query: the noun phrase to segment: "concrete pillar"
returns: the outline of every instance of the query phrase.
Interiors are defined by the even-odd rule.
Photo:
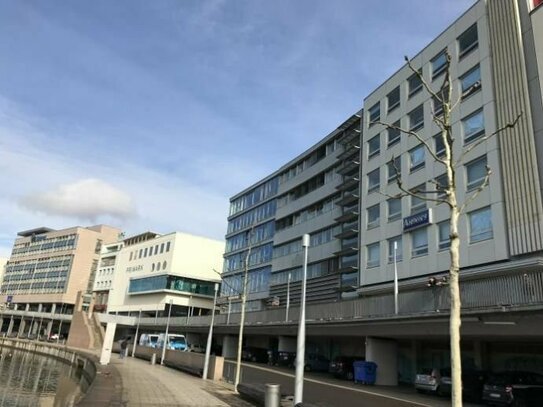
[[[111,357],[112,348],[113,346],[116,327],[117,324],[115,323],[108,322],[106,326],[106,330],[103,344],[100,359],[100,364],[105,365],[109,364]]]
[[[38,332],[39,322],[40,321],[34,320],[31,329],[31,333],[35,335],[37,335]]]
[[[52,320],[47,323],[46,331],[46,335],[48,339],[50,337],[53,325],[53,320]]]
[[[376,362],[377,368],[376,385],[383,385],[398,386],[398,350],[397,341],[392,340],[368,337],[366,339],[366,361]]]
[[[12,332],[14,324],[14,321],[13,316],[11,316],[7,331],[7,335],[9,336]]]
[[[284,336],[280,336],[278,342],[278,351],[292,352],[296,352],[297,344],[297,338],[295,337]]]
[[[25,311],[29,311],[30,309],[30,305],[28,302],[25,307]]]
[[[25,327],[25,321],[23,317],[21,317],[21,321],[19,326],[18,335],[22,335],[24,331]]]
[[[56,310],[56,303],[53,303],[51,307],[51,314],[54,314]]]
[[[226,335],[223,339],[223,344],[222,353],[224,358],[236,358],[237,356],[238,339],[237,336],[231,335]]]
[[[43,304],[39,303],[41,304],[38,304],[38,312],[42,312]]]

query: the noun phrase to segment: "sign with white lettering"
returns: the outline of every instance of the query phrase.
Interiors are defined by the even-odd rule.
[[[426,210],[418,213],[403,219],[403,230],[404,232],[412,230],[421,227],[425,226],[432,223],[431,214],[431,209]]]

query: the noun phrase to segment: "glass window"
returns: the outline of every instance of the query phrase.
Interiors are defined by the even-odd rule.
[[[478,43],[477,24],[474,24],[460,35],[457,40],[459,49],[459,58],[461,58],[468,54],[469,52],[477,47]]]
[[[372,106],[369,110],[369,126],[372,126],[376,122],[380,120],[380,102],[378,102]]]
[[[170,246],[171,242],[167,242],[166,245],[166,252],[169,252],[170,250]]]
[[[461,87],[462,99],[476,92],[481,89],[481,80],[480,67],[481,66],[477,65],[466,73],[461,77]]]
[[[387,97],[388,113],[389,113],[400,105],[400,87],[398,86],[387,95]]]
[[[432,79],[436,78],[445,71],[447,62],[446,54],[446,50],[443,50],[431,60],[432,74]]]
[[[424,125],[424,112],[423,105],[420,105],[409,113],[408,115],[409,119],[409,127],[411,131],[415,131],[423,127]]]
[[[422,90],[422,86],[423,86],[422,82],[418,75],[414,73],[409,77],[408,82],[408,96],[409,98],[416,94],[417,93]]]
[[[379,189],[380,185],[380,170],[378,167],[377,169],[369,173],[367,177],[368,177],[368,193],[373,192]]]
[[[155,245],[154,253],[155,255],[158,254],[159,246],[160,245]]]
[[[441,157],[445,155],[445,145],[443,139],[442,134],[437,134],[439,135],[434,136],[435,154],[439,157]]]
[[[133,252],[130,252],[129,259],[129,261],[131,261],[133,256]]]
[[[427,229],[425,228],[415,230],[411,233],[412,241],[412,257],[417,257],[422,256],[428,254],[428,242]]]
[[[467,144],[484,135],[485,130],[484,125],[484,120],[483,111],[482,109],[473,113],[467,117],[462,120],[462,124],[464,135],[464,143]]]
[[[446,196],[446,194],[444,190],[447,186],[448,184],[447,180],[447,176],[448,175],[444,174],[443,175],[436,177],[435,180],[436,183],[435,188],[437,192],[437,196],[438,198],[442,198]]]
[[[378,204],[367,209],[367,229],[371,229],[379,226],[380,220],[380,205]]]
[[[166,261],[163,261],[162,268],[164,271],[166,269],[167,263]]]
[[[413,172],[425,166],[425,147],[422,143],[420,145],[414,148],[409,152],[410,160],[410,171]]]
[[[493,238],[493,232],[491,214],[491,210],[490,206],[485,208],[469,213],[470,239],[470,243],[473,243]]]
[[[394,256],[395,252],[394,247],[396,242],[396,261],[402,261],[403,257],[403,253],[402,236],[400,235],[387,240],[388,241],[388,262],[393,264],[394,260]]]
[[[439,117],[443,112],[443,103],[440,99],[433,97],[432,98],[432,103],[433,113],[434,117]]]
[[[401,132],[399,129],[400,125],[400,121],[396,121],[398,122],[392,124],[398,128],[388,128],[387,131],[387,146],[390,147],[401,141]]]
[[[392,160],[387,163],[388,183],[394,182],[398,177],[399,175],[401,178],[401,156],[399,156],[394,158],[394,160]]]
[[[448,220],[447,221],[439,223],[438,226],[438,249],[440,250],[444,250],[449,248],[450,246],[450,224]]]
[[[411,196],[411,213],[412,215],[420,212],[426,210],[427,206],[427,202],[425,199],[417,197],[418,196]],[[425,191],[425,184],[422,184],[412,189],[412,192],[416,193],[420,191]],[[422,197],[423,196],[424,196],[423,192],[418,194]]]
[[[369,268],[374,267],[378,267],[380,264],[380,247],[379,242],[375,243],[367,246],[367,267]]]
[[[143,257],[147,257],[148,249],[149,248],[145,248],[144,250],[144,254]]]
[[[141,249],[139,250],[139,254],[138,258],[142,258],[143,253],[143,249]]]
[[[159,271],[160,271],[161,267],[161,263],[159,261],[156,266],[156,270]]]
[[[160,246],[160,253],[162,254],[164,251],[164,244],[163,242]]]
[[[467,190],[470,191],[477,188],[482,185],[484,181],[487,174],[487,160],[486,155],[466,164]]]
[[[370,158],[376,156],[380,153],[380,135],[376,135],[368,141],[368,158]]]
[[[388,200],[387,199],[388,213],[388,222],[393,221],[401,218],[401,198],[392,198]]]

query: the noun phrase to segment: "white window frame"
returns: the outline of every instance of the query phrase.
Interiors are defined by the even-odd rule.
[[[369,127],[374,126],[372,125],[376,124],[375,122],[380,120],[380,101],[376,103],[368,110],[368,119]]]
[[[414,258],[423,256],[428,255],[428,232],[427,228],[421,228],[415,230],[411,232],[411,245],[412,243],[411,257]],[[416,236],[421,236],[424,234],[426,238],[426,244],[417,247],[415,246],[415,242]]]
[[[434,80],[438,77],[443,73],[445,72],[447,63],[446,54],[446,49],[443,49],[443,50],[433,57],[431,61],[432,75],[432,80]],[[444,58],[444,62],[436,68],[435,65],[436,62],[442,58]]]
[[[377,204],[367,208],[367,230],[372,229],[378,227],[380,224],[380,204]],[[376,215],[375,219],[371,219],[372,215],[376,214]]]
[[[484,112],[482,108],[473,112],[462,119],[462,129],[464,137],[464,144],[468,144],[483,136],[485,133],[485,127]],[[479,116],[481,114],[483,124],[482,128],[472,132],[470,134],[466,134],[466,125],[469,121],[475,117]]]
[[[411,195],[410,197],[411,199],[411,215],[422,212],[423,211],[427,209],[427,201],[421,198],[416,197]],[[423,189],[421,190],[425,191],[426,186],[425,184],[421,184],[412,189],[414,191]],[[415,200],[420,200],[420,203],[418,203],[414,205],[413,202]],[[425,194],[421,194],[422,196]]]
[[[368,140],[367,145],[368,143],[368,159],[370,159],[380,154],[380,149],[381,145],[380,134],[377,134],[377,135]],[[372,151],[372,141],[374,145],[377,145],[377,148]],[[377,143],[374,142],[377,140]]]
[[[478,32],[477,23],[475,23],[469,27],[465,30],[457,37],[458,51],[458,58],[459,60],[463,58],[467,55],[472,51],[478,47],[478,43],[479,39]],[[477,35],[477,37],[476,41],[472,43],[467,47],[463,50],[460,49],[461,45],[460,42],[463,36],[467,34],[468,32],[474,28],[475,26],[475,31]]]
[[[461,98],[464,99],[475,93],[481,89],[481,74],[480,65],[478,64],[473,67],[465,73],[460,77]],[[472,74],[477,71],[479,71],[478,80],[474,81],[470,86],[466,87],[464,81]]]
[[[399,86],[397,87],[387,94],[387,113],[389,113],[395,109],[400,106],[401,101],[401,97],[400,88]],[[397,91],[398,95],[398,99],[395,103],[391,104],[390,103],[390,96]]]
[[[416,73],[413,73],[407,80],[408,94],[408,98],[412,97],[421,91],[422,91],[423,85],[422,81],[420,79]],[[419,80],[421,82],[415,88],[411,88],[411,83],[413,79]]]
[[[450,221],[448,220],[443,222],[438,223],[438,250],[441,251],[448,249],[450,246]]]
[[[368,186],[368,193],[371,193],[379,190],[380,186],[380,168],[378,168],[372,171],[367,174]],[[373,175],[376,174],[378,175],[378,182],[375,184],[371,185],[370,182],[372,175]]]
[[[487,155],[482,156],[477,158],[471,161],[465,165],[466,182],[467,192],[472,191],[476,189],[481,185],[482,185],[486,177],[486,168],[488,164],[487,161]],[[474,165],[481,165],[482,163],[484,166],[484,172],[482,176],[471,181],[469,175],[471,167],[472,169]]]
[[[401,198],[391,198],[387,200],[387,211],[388,217],[387,215],[388,222],[397,221],[395,220],[401,219],[402,215],[402,203]],[[390,203],[393,201],[399,202],[399,211],[391,214],[390,211]]]
[[[394,158],[394,160],[395,161],[391,160],[387,163],[387,182],[390,183],[394,182],[399,177],[401,177],[401,156],[398,156]],[[396,170],[397,168],[397,172],[396,174]]]
[[[419,145],[415,147],[409,151],[410,165],[410,172],[412,173],[416,171],[425,167],[426,156],[425,145],[423,144],[419,144]],[[414,161],[414,157],[418,157],[414,154],[419,152],[421,152],[422,156],[422,160],[420,162],[416,162]]]
[[[468,214],[469,224],[469,228],[470,244],[481,242],[487,240],[493,239],[492,211],[490,206],[488,206],[483,208],[473,211]],[[473,236],[473,228],[474,216],[479,215],[486,214],[488,213],[489,218],[490,228],[479,233]]]
[[[387,131],[387,148],[389,148],[398,143],[401,141],[401,136],[402,132],[398,129],[388,128]],[[397,136],[395,138],[391,139],[390,137],[391,131],[397,132]],[[397,121],[397,122],[392,125],[399,127],[400,127],[400,121]]]
[[[380,242],[377,242],[366,246],[366,256],[367,254],[366,263],[366,267],[369,268],[379,267],[380,265]],[[370,253],[375,249],[376,249],[377,257],[376,259],[371,259],[370,257]]]
[[[415,131],[424,127],[424,104],[421,104],[412,110],[408,113],[409,125],[410,132],[411,131]],[[413,118],[412,116],[416,113],[414,112],[419,113],[418,110],[422,110],[421,120],[420,120],[415,123],[413,123]]]

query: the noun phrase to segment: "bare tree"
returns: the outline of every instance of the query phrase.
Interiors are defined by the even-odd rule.
[[[459,167],[463,166],[466,156],[479,145],[509,128],[514,128],[521,116],[522,112],[511,122],[491,133],[484,135],[464,148],[459,155],[455,157],[455,144],[457,140],[452,130],[451,113],[458,105],[461,100],[462,94],[454,98],[453,85],[450,72],[451,57],[447,51],[443,83],[438,90],[434,90],[422,75],[421,71],[414,68],[410,60],[406,57],[407,64],[410,69],[419,79],[423,87],[430,95],[433,101],[432,121],[439,127],[441,140],[444,147],[444,154],[439,154],[433,149],[428,139],[424,138],[415,131],[380,121],[372,122],[384,126],[388,129],[394,129],[418,140],[425,148],[434,161],[443,165],[446,171],[444,182],[439,182],[435,179],[428,182],[434,186],[430,189],[423,188],[409,189],[403,184],[394,156],[390,162],[396,173],[396,183],[401,192],[391,198],[400,198],[406,195],[448,206],[450,215],[450,245],[449,249],[450,257],[449,279],[450,299],[450,358],[452,381],[452,407],[462,407],[461,359],[460,340],[461,314],[461,304],[459,278],[460,262],[460,242],[458,230],[459,218],[466,210],[468,205],[488,186],[491,173],[491,169],[486,165],[486,174],[481,184],[473,191],[469,193],[462,203],[458,201],[457,192],[457,171]]]

